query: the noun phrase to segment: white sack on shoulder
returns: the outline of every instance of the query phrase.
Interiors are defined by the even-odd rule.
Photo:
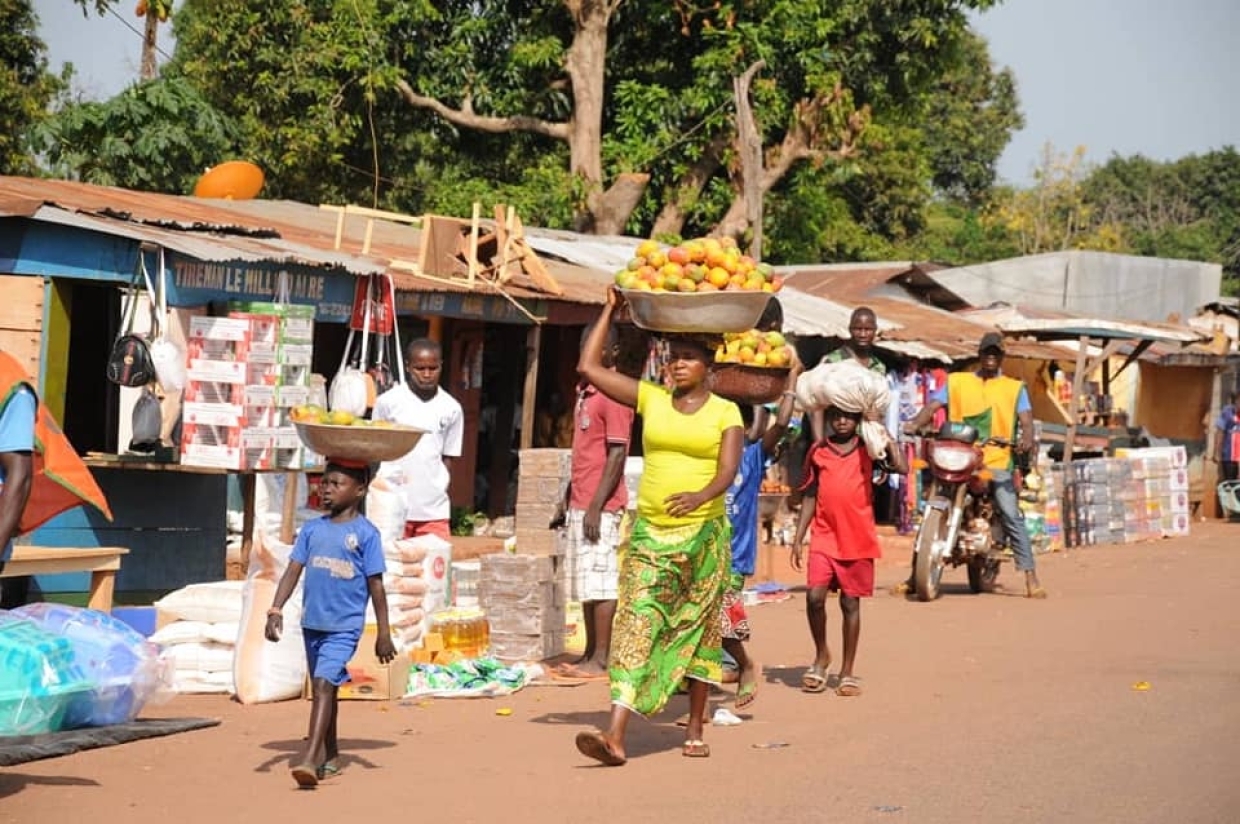
[[[823,363],[798,377],[796,389],[798,401],[804,409],[823,409],[833,406],[848,412],[863,415],[859,433],[873,459],[881,458],[886,452],[887,434],[882,422],[886,418],[891,402],[891,391],[885,378],[851,360],[830,363]]]

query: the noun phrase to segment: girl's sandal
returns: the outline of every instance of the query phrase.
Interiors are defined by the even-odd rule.
[[[853,676],[845,676],[840,679],[839,684],[835,691],[836,695],[842,697],[853,697],[860,696],[862,692],[859,679]]]
[[[685,740],[681,754],[685,757],[696,758],[706,758],[710,756],[710,746],[703,741],[694,739],[694,740]]]
[[[825,691],[827,687],[827,677],[825,671],[826,669],[813,664],[802,677],[801,682],[802,691],[809,693],[821,693]]]
[[[341,774],[341,767],[334,761],[329,761],[318,767],[316,771],[316,778],[321,781],[328,778],[332,778]]]

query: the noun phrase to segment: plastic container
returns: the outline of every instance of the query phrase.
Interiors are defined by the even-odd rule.
[[[66,729],[122,723],[133,720],[151,697],[171,682],[160,659],[160,649],[127,624],[104,612],[54,603],[36,603],[13,610],[12,615],[28,619],[41,629],[67,642],[70,647],[75,669],[89,682],[89,688],[73,692],[60,724]]]
[[[481,563],[477,561],[459,561],[451,563],[451,585],[452,593],[451,604],[456,607],[476,607],[478,603],[478,585]]]
[[[466,607],[441,610],[431,615],[431,631],[439,633],[443,640],[444,650],[464,658],[478,658],[486,655],[490,649],[489,624],[482,609]]]
[[[9,613],[0,613],[0,736],[33,735],[58,731],[63,728],[65,715],[72,701],[83,694],[87,694],[95,687],[78,669],[70,641],[44,629],[33,622]]]

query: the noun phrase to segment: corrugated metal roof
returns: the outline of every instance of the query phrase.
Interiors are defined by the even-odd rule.
[[[0,216],[19,217],[67,225],[157,244],[204,261],[263,261],[342,270],[358,274],[389,272],[401,291],[470,292],[465,284],[426,279],[389,266],[392,261],[417,261],[422,231],[406,224],[376,218],[372,223],[369,252],[363,255],[368,220],[352,214],[345,218],[340,249],[335,248],[337,212],[298,202],[263,200],[232,201],[140,192],[66,181],[0,176]],[[557,299],[531,287],[522,275],[504,287],[514,297],[601,305],[611,275],[603,268],[544,258],[543,263],[565,292]],[[540,230],[528,229],[527,236],[541,234]]]
[[[952,362],[975,359],[977,343],[985,332],[994,330],[993,326],[978,323],[951,312],[915,301],[902,286],[902,281],[925,271],[928,265],[898,262],[892,263],[778,267],[785,280],[785,292],[789,287],[813,296],[830,300],[850,311],[859,306],[867,306],[875,311],[879,321],[880,333],[876,345],[914,357]],[[1009,356],[1048,360],[1065,357],[1062,351],[1040,343],[1012,342],[1007,349]]]

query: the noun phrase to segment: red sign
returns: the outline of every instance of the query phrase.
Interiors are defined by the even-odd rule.
[[[353,331],[363,331],[367,329],[366,319],[367,305],[369,302],[369,333],[387,336],[393,334],[395,313],[392,292],[387,277],[383,275],[375,276],[361,276],[356,279],[355,292],[349,326]]]

